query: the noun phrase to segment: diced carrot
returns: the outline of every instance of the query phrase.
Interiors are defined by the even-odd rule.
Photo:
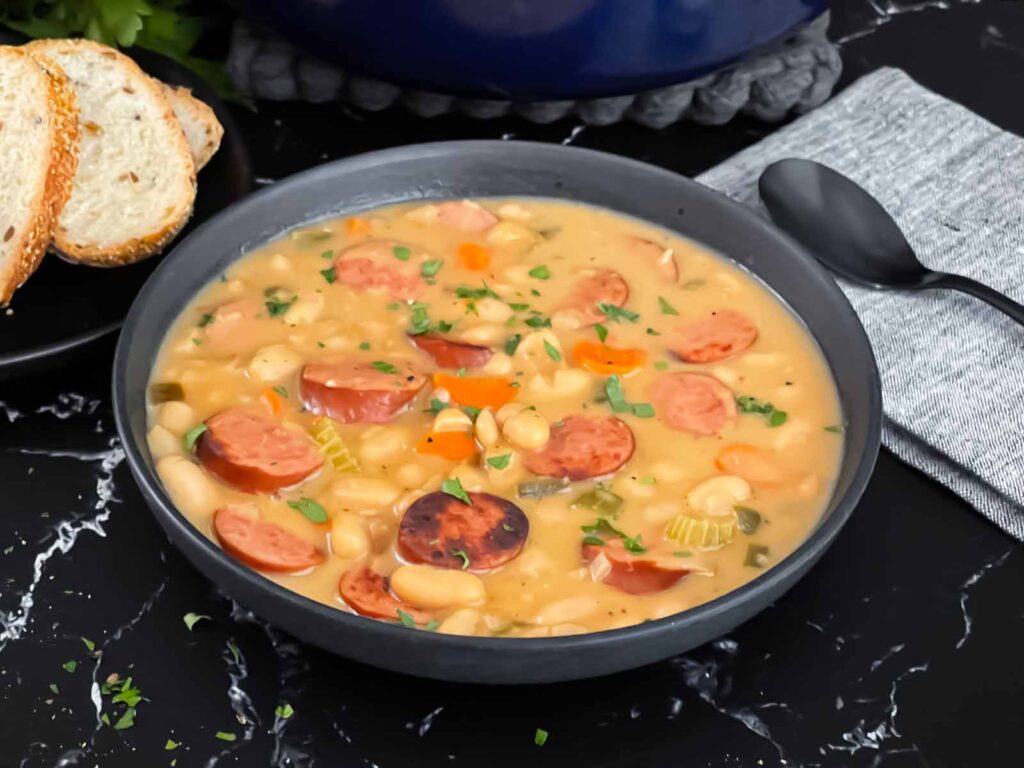
[[[477,453],[477,444],[471,433],[454,431],[430,432],[419,440],[415,447],[416,451],[423,454],[437,455],[450,460],[459,461],[470,457]]]
[[[588,341],[579,341],[574,348],[573,355],[576,363],[582,367],[596,373],[606,375],[617,374],[624,375],[643,366],[646,361],[646,353],[641,349],[619,349],[596,342]]]
[[[274,416],[280,415],[283,405],[283,398],[272,388],[267,388],[261,392],[258,398],[259,402]]]
[[[776,485],[784,481],[784,472],[773,451],[741,443],[728,446],[719,453],[715,460],[715,465],[720,471],[742,477],[752,483],[767,486]]]
[[[502,377],[464,377],[443,373],[433,373],[433,382],[435,387],[447,390],[455,402],[462,405],[481,409],[487,407],[498,408],[515,398],[518,390],[512,386],[512,380]]]
[[[358,217],[352,217],[345,220],[344,226],[345,230],[348,235],[357,236],[369,234],[372,232],[372,223]]]
[[[484,247],[474,243],[467,242],[459,245],[457,251],[457,255],[461,264],[467,269],[477,271],[482,271],[487,269],[490,264],[490,250]]]

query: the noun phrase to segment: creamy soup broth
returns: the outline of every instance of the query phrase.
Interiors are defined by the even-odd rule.
[[[803,543],[829,502],[842,451],[841,410],[828,368],[807,330],[769,291],[741,269],[691,240],[604,210],[552,200],[488,200],[386,207],[296,231],[247,255],[196,295],[167,334],[150,379],[149,444],[160,476],[175,504],[202,533],[279,584],[321,603],[422,629],[462,634],[538,637],[606,630],[671,615],[714,599],[760,575]]]

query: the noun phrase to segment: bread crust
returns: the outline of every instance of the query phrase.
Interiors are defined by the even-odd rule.
[[[45,180],[42,188],[31,208],[31,223],[22,232],[19,243],[14,246],[12,267],[7,270],[6,279],[0,274],[0,306],[6,305],[16,291],[39,266],[54,233],[59,216],[71,193],[73,179],[77,169],[80,132],[76,97],[69,79],[58,64],[44,55],[32,55],[17,48],[3,47],[4,54],[23,56],[40,69],[47,81],[46,105],[50,131],[50,139]]]
[[[148,97],[158,104],[162,113],[159,119],[170,126],[175,145],[169,153],[168,162],[181,162],[187,165],[189,180],[188,202],[179,218],[168,220],[162,227],[141,237],[131,238],[111,246],[82,245],[72,241],[58,225],[54,230],[51,249],[70,259],[100,266],[115,266],[135,262],[156,254],[184,227],[191,215],[197,188],[195,165],[184,133],[160,84],[149,76],[129,57],[106,45],[85,39],[61,39],[57,40],[36,40],[22,46],[34,56],[43,55],[57,47],[87,49],[109,58],[115,58],[130,74],[132,80],[147,91]]]
[[[202,169],[217,152],[222,141],[224,130],[213,109],[206,103],[193,95],[191,89],[181,86],[173,86],[163,83],[161,84],[177,115],[180,111],[188,114],[193,122],[202,127],[204,138],[204,145],[192,154],[197,172]],[[184,129],[184,120],[182,124]]]

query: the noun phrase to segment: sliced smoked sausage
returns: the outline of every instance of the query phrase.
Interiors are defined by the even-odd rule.
[[[300,382],[300,393],[306,408],[319,415],[324,415],[345,423],[384,423],[389,421],[409,403],[425,385],[427,379],[420,370],[404,359],[370,361],[366,360],[345,360],[309,363],[303,369]]]
[[[541,448],[523,455],[524,466],[535,474],[577,480],[603,476],[616,471],[630,459],[635,449],[635,440],[631,429],[619,419],[611,416],[597,416],[571,415],[552,425],[548,442]]]
[[[399,609],[409,615],[418,623],[426,623],[430,618],[430,614],[401,601],[392,595],[389,590],[389,582],[387,578],[365,567],[348,570],[340,579],[338,588],[340,596],[355,612],[368,617],[395,620],[400,620]]]
[[[603,546],[588,544],[582,544],[582,556],[584,564],[589,564],[597,557],[602,554],[606,557],[611,568],[601,582],[628,594],[637,595],[653,594],[673,586],[692,571],[681,563],[676,567],[670,567],[656,559],[629,552],[619,540],[610,540]]]
[[[489,229],[498,222],[498,218],[492,213],[478,204],[468,200],[444,202],[438,205],[438,220],[442,223],[465,232],[480,233]]]
[[[213,521],[214,532],[223,549],[231,555],[254,569],[271,572],[298,572],[314,566],[324,561],[324,553],[312,544],[286,531],[275,524],[262,520],[233,505],[215,510]]]
[[[493,354],[492,350],[486,347],[463,342],[452,341],[441,337],[429,334],[410,335],[411,342],[420,349],[430,355],[439,366],[447,368],[465,368],[469,369],[481,367],[489,361]]]
[[[414,300],[425,285],[419,273],[421,262],[428,257],[426,253],[397,241],[385,240],[371,240],[344,250],[334,262],[336,279],[340,283],[363,289],[384,289],[394,298],[400,300]]]
[[[715,435],[735,419],[737,410],[733,393],[724,385],[713,377],[701,374],[679,372],[661,375],[650,388],[650,398],[658,417],[670,428],[680,431],[686,431],[705,436]]]
[[[488,493],[468,493],[470,505],[444,492],[433,492],[415,501],[406,511],[401,522],[398,537],[398,552],[407,560],[441,567],[483,571],[504,565],[520,553],[528,536],[529,522],[522,510],[510,501]]]
[[[631,259],[635,259],[637,267],[654,269],[660,280],[667,283],[678,283],[679,274],[677,262],[673,249],[653,241],[638,237],[629,237],[628,255]]]
[[[604,304],[619,307],[624,306],[629,297],[629,289],[627,283],[618,272],[610,269],[600,269],[578,279],[572,287],[569,298],[562,309],[575,313],[578,317],[579,327],[587,327],[607,320],[607,316],[598,306]]]
[[[241,407],[234,407],[221,412],[205,420],[206,429],[197,440],[195,449],[197,458],[206,469],[226,482],[244,491],[270,493],[295,484],[307,478],[322,466],[323,457],[309,438],[285,428],[280,422],[268,415]]]
[[[708,363],[721,361],[741,353],[751,346],[758,337],[757,328],[747,316],[739,312],[731,310],[719,310],[706,318],[691,323],[678,330],[671,339],[672,350],[681,360],[691,363]]]

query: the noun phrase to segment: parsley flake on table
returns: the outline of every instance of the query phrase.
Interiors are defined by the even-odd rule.
[[[275,708],[275,716],[282,719],[288,719],[292,717],[295,711],[293,707],[287,702],[283,702]]]
[[[78,662],[74,660],[69,660],[62,665],[63,669],[69,673],[73,673],[76,671]]]
[[[183,621],[189,631],[192,631],[196,623],[203,620],[211,620],[211,616],[199,614],[194,612],[188,612],[183,617]]]
[[[537,728],[535,732],[534,741],[535,745],[540,746],[544,746],[548,740],[549,734],[547,730],[541,728]]]
[[[232,742],[236,741],[237,737],[235,733],[230,732],[219,731],[215,733],[215,737],[220,740],[228,742]]]

